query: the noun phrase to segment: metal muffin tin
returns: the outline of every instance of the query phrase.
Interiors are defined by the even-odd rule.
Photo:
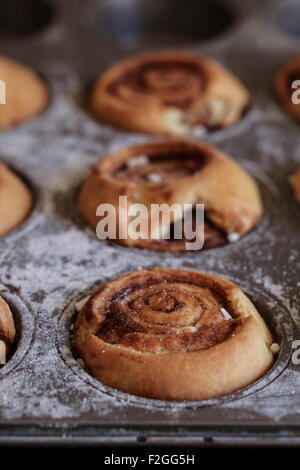
[[[0,158],[22,175],[35,192],[35,207],[30,217],[23,226],[0,241],[0,292],[12,308],[18,329],[17,348],[12,358],[0,371],[0,443],[94,444],[195,443],[211,444],[227,442],[270,443],[300,442],[300,373],[294,341],[300,340],[299,249],[300,213],[288,184],[288,177],[300,163],[299,126],[280,109],[272,92],[272,81],[277,68],[298,50],[300,44],[276,26],[277,4],[272,1],[222,1],[221,16],[216,5],[210,5],[206,22],[207,32],[187,27],[191,17],[201,18],[204,2],[189,1],[193,15],[184,16],[183,1],[163,1],[149,23],[147,10],[140,7],[143,1],[71,0],[67,2],[52,0],[42,23],[26,15],[27,26],[21,27],[8,18],[5,25],[0,24],[1,53],[29,64],[43,76],[51,89],[51,103],[42,114],[22,125],[0,133]],[[204,252],[160,253],[124,247],[112,242],[100,242],[77,214],[75,202],[77,191],[90,166],[112,151],[134,143],[156,139],[119,130],[95,121],[86,109],[86,94],[92,80],[110,64],[132,53],[166,45],[217,58],[241,78],[252,92],[252,107],[235,127],[208,134],[205,140],[228,153],[256,178],[263,196],[265,208],[264,218],[258,227],[237,243]],[[258,382],[232,395],[202,402],[173,403],[135,397],[106,387],[86,373],[74,359],[70,347],[70,327],[75,314],[74,303],[120,274],[151,266],[192,269],[218,274],[234,281],[250,296],[266,320],[281,348],[274,367]],[[186,27],[177,38],[174,22],[164,20],[174,16],[174,4]],[[159,35],[152,35],[153,45],[143,30],[157,27]],[[138,15],[117,14],[120,4]],[[132,21],[128,26],[128,18],[140,18],[145,11],[143,22]],[[10,12],[20,1],[10,0]],[[32,5],[35,1],[22,1]]]

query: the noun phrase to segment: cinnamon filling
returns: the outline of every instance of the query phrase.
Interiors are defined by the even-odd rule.
[[[189,106],[193,101],[203,94],[206,85],[206,81],[203,70],[195,64],[183,62],[170,61],[162,62],[159,61],[141,65],[125,73],[109,85],[108,91],[112,94],[126,101],[132,101],[145,99],[153,97],[158,98],[162,104],[184,108]]]
[[[209,221],[207,217],[204,217],[204,242],[203,249],[208,249],[226,245],[228,243],[226,234],[222,230],[218,228]],[[171,238],[168,240],[162,240],[160,241],[175,244],[181,245],[183,250],[186,242],[192,242],[196,239],[188,240],[184,238],[179,240],[174,238],[174,223],[171,226]],[[192,212],[192,230],[196,231],[197,227],[196,226],[196,209],[194,208]],[[198,227],[198,231],[202,229],[202,227]],[[182,233],[184,233],[183,228],[184,228],[182,225]],[[182,222],[183,225],[183,219]]]
[[[190,177],[203,169],[207,161],[206,155],[190,154],[187,156],[179,154],[133,156],[123,165],[114,172],[114,177],[121,180],[128,181],[133,181],[139,184],[156,183],[158,188],[158,184],[168,183]],[[185,244],[188,242],[192,243],[196,239],[188,240],[184,237],[184,219],[183,217],[181,231],[183,237],[179,239],[175,238],[175,225],[173,222],[170,228],[170,238],[166,239],[158,239],[148,240],[151,245],[163,250],[180,251],[185,250]],[[203,249],[213,248],[226,245],[228,242],[226,233],[217,227],[205,216],[204,224],[204,242]],[[196,227],[196,208],[194,207],[192,214],[192,228],[193,232],[200,231],[203,227]],[[176,224],[181,223],[177,221]]]
[[[159,239],[147,240],[151,246],[153,248],[169,251],[185,251],[186,247],[186,243],[193,243],[196,239],[196,237],[192,239],[186,239],[184,235],[184,219],[182,219],[182,239],[175,238],[175,225],[176,224],[172,223],[170,229],[170,238],[166,239],[163,238]],[[228,244],[228,240],[227,236],[225,232],[218,228],[204,216],[204,227],[200,226],[198,228],[199,231],[203,229],[204,231],[204,239],[203,250],[207,249],[220,247]],[[196,211],[197,210],[193,209],[192,214],[192,228],[193,232],[196,232],[196,221],[197,223],[196,215]]]
[[[141,165],[130,165],[130,160],[136,160],[140,157],[133,157],[124,165],[115,171],[114,176],[119,179],[126,180],[130,180],[140,184],[152,182],[169,182],[192,176],[196,173],[202,170],[206,163],[206,157],[197,153],[195,156],[191,155],[186,156],[182,154],[162,155],[157,155],[144,157],[146,161],[141,160]],[[155,181],[154,174],[157,177]]]
[[[221,300],[221,296],[208,287],[196,285],[191,282],[173,279],[174,281],[164,279],[158,280],[151,279],[141,285],[132,285],[116,294],[108,301],[102,324],[96,335],[105,342],[127,346],[140,351],[156,353],[190,352],[209,348],[223,341],[241,325],[242,320],[231,313],[227,313]],[[231,308],[225,302],[226,308]]]

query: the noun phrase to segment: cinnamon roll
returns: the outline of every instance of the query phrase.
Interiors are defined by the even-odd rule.
[[[291,182],[292,189],[293,189],[296,201],[300,204],[300,167],[291,178],[290,182]]]
[[[29,215],[31,211],[33,203],[33,199],[29,190],[19,177],[8,168],[4,163],[0,162],[0,236],[5,235],[19,226]]]
[[[103,159],[91,171],[79,193],[78,206],[79,212],[92,227],[96,228],[100,219],[96,214],[99,204],[112,204],[116,211],[116,233],[111,237],[128,246],[134,246],[161,251],[181,251],[187,248],[187,241],[182,230],[182,238],[173,237],[174,226],[183,222],[183,212],[186,204],[191,204],[193,213],[191,215],[195,224],[194,210],[201,202],[205,208],[204,231],[204,249],[224,245],[233,238],[237,239],[247,233],[258,223],[263,211],[260,195],[254,180],[230,158],[217,149],[202,143],[172,140],[168,141],[142,144],[127,148]],[[130,219],[129,212],[132,204],[142,204],[149,209],[146,213],[148,233],[141,233],[139,238],[132,237],[129,230],[126,237],[120,237],[121,222],[128,227]],[[156,205],[180,206],[182,211],[170,213],[169,225],[160,219],[153,220],[151,209]],[[126,208],[120,205],[120,196],[126,196],[128,204]],[[194,227],[196,233],[203,228],[203,225]],[[168,232],[170,236],[165,238],[162,234]]]
[[[291,60],[285,65],[280,69],[275,78],[275,91],[280,102],[283,108],[292,116],[299,121],[300,119],[300,54],[299,54]]]
[[[49,97],[48,88],[38,76],[37,74],[28,67],[4,56],[0,56],[0,88],[1,92],[0,117],[0,129],[4,129],[23,122],[41,112],[47,105]]]
[[[90,98],[90,108],[95,115],[101,119],[114,125],[131,130],[151,134],[182,135],[192,132],[207,129],[224,128],[232,125],[238,121],[245,110],[249,106],[250,98],[249,93],[239,80],[221,65],[213,60],[192,56],[182,53],[169,52],[139,55],[117,63],[98,78],[93,88]]]
[[[131,394],[157,399],[178,400],[200,400],[227,394],[246,386],[263,376],[273,363],[272,337],[264,321],[251,302],[237,285],[219,277],[193,271],[154,268],[127,274],[110,282],[88,300],[76,319],[73,340],[75,355],[83,360],[90,373],[104,384]]]
[[[13,318],[12,314],[8,305],[0,295],[0,368],[6,363],[12,352],[13,345],[15,337],[15,327]]]

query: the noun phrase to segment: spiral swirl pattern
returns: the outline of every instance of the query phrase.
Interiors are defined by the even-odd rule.
[[[75,323],[74,336],[74,348],[76,355],[84,360],[90,372],[104,383],[128,392],[147,397],[174,399],[194,399],[222,394],[249,383],[264,373],[274,360],[269,346],[273,340],[262,319],[251,303],[238,287],[228,281],[211,275],[190,271],[154,268],[125,275],[109,283],[91,298],[80,312]]]
[[[209,276],[188,271],[180,271],[180,275],[172,270],[153,269],[124,276],[110,283],[98,294],[92,297],[79,316],[77,323],[79,330],[82,320],[88,323],[95,313],[99,321],[97,328],[94,332],[98,338],[108,343],[123,345],[138,350],[152,352],[157,354],[199,350],[207,348],[222,341],[240,325],[241,320],[232,309],[222,286]]]
[[[109,90],[112,94],[125,101],[138,100],[156,99],[161,103],[165,105],[183,107],[190,105],[192,101],[198,98],[205,91],[205,74],[203,70],[199,65],[195,64],[172,61],[164,63],[165,62],[154,62],[139,66],[120,76],[116,81],[111,83]]]
[[[90,107],[94,114],[102,119],[115,125],[136,131],[152,134],[182,135],[194,132],[194,126],[198,127],[198,131],[203,132],[203,126],[209,129],[230,126],[238,120],[249,103],[249,94],[240,82],[219,64],[210,60],[177,53],[160,53],[146,54],[127,59],[108,69],[96,82],[93,88],[90,99]]]
[[[149,285],[137,285],[122,293],[113,300],[106,314],[105,321],[96,334],[104,341],[127,346],[139,350],[158,354],[200,350],[211,346],[225,339],[237,326],[239,321],[234,318],[225,320],[221,310],[222,304],[218,302],[211,290],[205,287],[201,287],[185,282],[161,282],[153,279]]]

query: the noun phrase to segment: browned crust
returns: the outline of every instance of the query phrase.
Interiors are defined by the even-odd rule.
[[[76,355],[83,359],[90,373],[103,383],[125,392],[150,398],[173,400],[196,400],[210,398],[230,393],[250,384],[264,375],[273,363],[273,355],[270,349],[272,337],[263,320],[251,302],[235,284],[216,276],[190,271],[154,268],[128,274],[110,282],[91,298],[78,315],[75,325],[74,336],[74,346]],[[150,310],[153,320],[149,320],[149,312],[142,307],[136,311],[131,305],[134,295],[138,300],[139,307],[152,292],[159,289],[164,299],[160,306],[155,303]],[[179,349],[173,349],[171,338],[182,334],[192,337],[197,336],[198,346],[191,351],[188,342],[183,342]],[[235,326],[223,335],[225,321],[220,318],[222,306],[230,313]],[[131,331],[130,320],[132,312],[139,317],[138,322],[139,338],[132,338],[132,333],[128,335],[125,330]],[[185,304],[171,312],[166,307],[173,296]],[[191,306],[195,297],[206,306],[199,317],[198,311]],[[116,327],[111,318],[116,307],[115,316],[121,315],[126,326]],[[170,338],[163,353],[159,352],[156,345],[159,340],[164,341],[169,334]],[[211,343],[207,343],[209,325],[216,330]],[[197,332],[187,332],[189,325],[193,325]],[[110,337],[105,330],[105,326],[111,324]],[[168,294],[168,289],[172,289],[172,296]]]
[[[13,317],[9,307],[2,297],[0,297],[0,348],[4,344],[6,356],[6,361],[11,353],[12,346],[15,338],[15,327]],[[1,369],[1,362],[0,367]]]
[[[299,121],[300,119],[300,104],[294,104],[292,101],[292,94],[295,90],[291,89],[291,82],[297,79],[300,80],[300,53],[294,57],[278,71],[275,77],[274,86],[276,94],[283,108],[292,116]]]
[[[12,172],[7,166],[0,162],[0,236],[5,235],[19,226],[28,216],[31,211],[33,203],[33,199],[31,193],[21,179]]]
[[[188,203],[205,203],[205,214],[215,227],[226,234],[234,232],[242,236],[253,228],[260,220],[263,210],[260,194],[254,180],[230,158],[215,148],[202,143],[198,143],[181,140],[171,140],[162,142],[148,143],[130,147],[104,158],[94,167],[82,186],[79,196],[78,203],[79,211],[92,227],[96,228],[99,219],[96,215],[96,210],[99,204],[109,203],[115,205],[117,217],[117,225],[119,218],[119,196],[127,196],[129,205],[135,203],[141,203],[146,205],[167,203],[171,205],[178,202],[181,206]],[[131,179],[120,179],[116,177],[115,172],[133,157],[140,155],[146,155],[151,158],[163,155],[171,158],[175,154],[181,157],[183,162],[191,155],[200,160],[203,164],[199,171],[183,178],[157,183],[140,183]],[[129,237],[118,241],[126,245],[162,251],[174,251],[184,249],[180,244],[163,243],[148,239],[142,239],[134,240]],[[122,213],[120,217],[127,219],[127,215]],[[119,233],[119,224],[116,231]]]
[[[296,200],[300,205],[300,167],[291,178],[290,181],[294,194]]]
[[[49,94],[48,87],[42,81],[35,72],[28,67],[4,56],[0,56],[0,79],[4,81],[6,85],[6,104],[0,104],[0,129],[5,129],[25,121],[41,112],[47,105],[49,98]]]
[[[93,88],[90,98],[90,107],[93,113],[102,120],[117,126],[131,130],[150,134],[181,135],[192,132],[193,126],[199,124],[209,128],[224,128],[232,125],[239,120],[245,109],[249,106],[250,98],[249,93],[239,80],[220,64],[212,60],[181,53],[169,52],[158,52],[135,56],[117,63],[98,78]],[[128,83],[130,75],[137,73],[144,77],[145,67],[151,71],[151,64],[156,71],[173,63],[170,83],[166,86],[166,80],[157,73],[154,77],[148,73],[146,88],[141,88],[140,83],[136,84]],[[112,91],[117,88],[118,93]]]

